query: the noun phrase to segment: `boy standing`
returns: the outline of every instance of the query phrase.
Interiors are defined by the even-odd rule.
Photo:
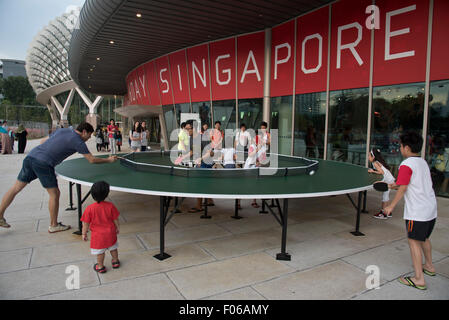
[[[404,218],[406,225],[410,250],[415,273],[415,277],[402,277],[398,279],[400,283],[422,290],[427,290],[425,283],[424,273],[430,276],[435,276],[435,271],[432,261],[430,236],[433,230],[436,221],[437,213],[437,204],[435,195],[432,185],[430,170],[426,161],[419,156],[422,147],[423,141],[422,137],[415,132],[412,132],[401,135],[400,140],[401,142],[400,149],[402,156],[406,159],[400,164],[398,176],[395,184],[390,185],[390,187],[398,190],[391,204],[384,209],[384,213],[388,215],[392,212],[399,201],[404,197],[405,201],[404,212]],[[422,253],[426,262],[422,265]]]

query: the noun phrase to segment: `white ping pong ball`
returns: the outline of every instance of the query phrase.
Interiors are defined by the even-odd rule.
[[[311,176],[315,174],[315,171],[313,170],[309,172],[309,176],[310,174]]]

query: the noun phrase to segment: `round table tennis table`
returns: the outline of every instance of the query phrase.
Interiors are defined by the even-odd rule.
[[[240,178],[232,177],[211,178],[197,177],[187,177],[149,172],[140,172],[122,165],[117,161],[113,163],[101,164],[90,164],[84,157],[65,161],[55,168],[57,175],[61,178],[69,182],[69,198],[70,206],[68,210],[75,210],[73,204],[72,187],[76,186],[78,218],[81,219],[83,202],[89,197],[90,191],[83,198],[81,190],[81,186],[91,187],[96,181],[106,181],[110,186],[111,191],[141,194],[160,197],[160,253],[154,256],[159,260],[163,260],[171,256],[165,252],[165,227],[172,217],[176,214],[183,199],[188,198],[231,199],[235,201],[235,211],[232,219],[242,219],[238,214],[237,199],[260,199],[262,203],[261,214],[271,213],[282,228],[281,252],[276,255],[277,260],[290,260],[291,256],[286,252],[286,245],[288,221],[288,200],[294,198],[304,198],[346,195],[356,210],[355,230],[351,232],[354,236],[363,236],[359,229],[361,212],[366,212],[366,192],[371,189],[374,182],[380,180],[380,176],[368,173],[365,167],[342,162],[319,160],[319,169],[314,175],[272,176],[244,177]],[[207,212],[207,206],[204,206],[205,212],[200,218],[211,218]],[[352,199],[351,194],[357,194],[356,202]],[[77,234],[81,234],[81,220],[78,229]],[[168,212],[173,200],[174,209]]]

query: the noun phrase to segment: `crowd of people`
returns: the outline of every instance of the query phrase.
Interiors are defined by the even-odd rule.
[[[12,154],[14,150],[14,142],[17,141],[18,143],[18,150],[17,150],[19,154],[23,154],[25,150],[27,141],[27,137],[28,133],[24,126],[21,123],[15,131],[9,127],[6,120],[1,123],[0,132],[1,136],[0,145],[1,154]]]
[[[196,167],[208,169],[218,167],[226,169],[230,169],[240,167],[247,169],[268,165],[267,156],[271,142],[270,134],[267,129],[268,126],[266,122],[262,122],[260,128],[256,134],[253,130],[251,135],[245,124],[241,124],[240,129],[235,135],[225,135],[222,129],[220,120],[215,122],[213,129],[209,129],[208,123],[203,123],[201,130],[197,131],[197,121],[190,120],[181,124],[181,128],[178,137],[178,143],[177,147],[179,154],[175,164],[185,164]],[[191,208],[189,212],[198,212],[203,211],[202,199],[197,199],[197,203],[195,207]],[[255,198],[252,203],[252,207],[259,208]],[[213,200],[207,200],[205,205],[213,205]],[[237,207],[241,209],[240,202]]]

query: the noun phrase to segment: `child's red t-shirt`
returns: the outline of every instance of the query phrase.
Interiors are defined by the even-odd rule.
[[[117,232],[116,227],[113,221],[118,219],[119,215],[119,211],[117,209],[112,203],[103,201],[99,203],[95,203],[88,206],[84,212],[81,221],[85,222],[90,224],[91,238],[90,247],[93,249],[104,249],[113,246],[117,241]]]

